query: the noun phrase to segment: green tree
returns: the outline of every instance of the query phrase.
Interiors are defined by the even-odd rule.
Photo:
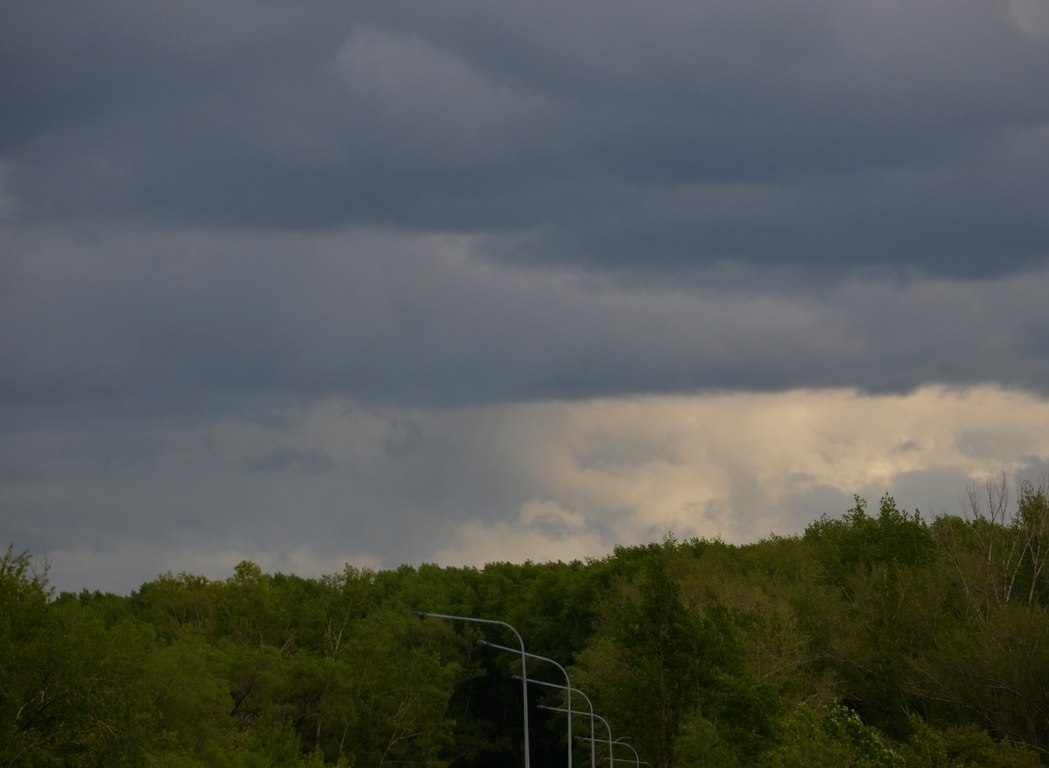
[[[919,718],[914,718],[911,738],[898,748],[908,768],[1039,768],[1042,764],[1035,752],[1006,740],[996,741],[985,731],[972,724],[949,726],[943,729],[934,728]]]
[[[789,714],[779,723],[778,744],[763,754],[757,764],[761,768],[904,768],[906,763],[894,744],[875,728],[864,724],[855,712],[841,705],[831,705],[817,709],[802,706]]]
[[[156,765],[222,766],[234,761],[238,737],[235,721],[230,717],[233,706],[227,674],[227,659],[205,639],[202,633],[185,630],[172,642],[159,647],[151,657],[147,673],[156,714],[149,762]]]
[[[223,583],[212,581],[203,576],[181,573],[177,577],[167,573],[144,585],[131,597],[137,614],[154,625],[160,638],[171,640],[185,630],[216,632],[219,628],[223,610]]]
[[[702,687],[712,681],[724,650],[719,645],[719,639],[704,627],[698,615],[681,601],[679,587],[670,577],[662,557],[657,555],[646,560],[636,580],[625,583],[608,601],[598,632],[581,655],[574,676],[584,690],[593,691],[594,705],[614,724],[628,724],[636,736],[638,746],[659,766],[671,766],[677,757],[676,741],[681,724],[697,709]]]
[[[935,573],[937,550],[933,536],[917,512],[909,515],[900,511],[890,496],[881,499],[878,517],[867,516],[865,502],[857,497],[855,507],[839,520],[822,519],[807,527],[803,541],[810,546],[819,565],[823,583],[837,590],[841,598],[834,604],[822,603],[822,616],[810,611],[811,629],[819,643],[816,649],[840,680],[841,696],[868,722],[885,729],[895,737],[907,734],[908,716],[916,686],[913,679],[913,661],[932,647],[935,624],[930,622],[930,614],[939,610],[937,582],[929,576]]]
[[[139,683],[146,658],[152,646],[152,633],[145,627],[121,623],[107,630],[102,621],[73,602],[57,605],[50,601],[52,593],[45,572],[35,571],[28,553],[14,554],[10,547],[0,561],[0,766],[119,766],[140,764],[142,744],[148,729],[149,706],[147,692]]]
[[[1044,479],[1040,486],[1026,481],[1021,486],[1017,507],[1018,511],[1015,523],[1024,551],[1027,607],[1032,608],[1044,603],[1049,589],[1049,570],[1045,567],[1049,561],[1049,487]]]

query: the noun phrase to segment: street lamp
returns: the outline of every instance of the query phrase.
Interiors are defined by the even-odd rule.
[[[644,761],[640,761],[638,754],[632,745],[622,739],[616,739],[612,744],[624,746],[630,749],[634,756],[633,761],[626,759],[613,758],[613,763],[618,762],[633,762],[637,768],[641,766],[648,766],[651,768],[651,764]],[[581,738],[585,740],[584,736],[579,738]]]
[[[565,688],[568,692],[568,709],[571,710],[571,699],[572,689],[569,675],[563,666],[555,660],[550,658],[527,652],[522,651],[523,655],[528,657],[533,658],[551,663],[559,669],[565,678],[566,684]],[[573,745],[572,732],[572,716],[570,711],[567,718],[567,762],[568,768],[572,768],[573,764],[573,760],[572,749]],[[516,653],[515,649],[499,645],[483,640],[478,640],[479,644],[499,650]],[[540,682],[534,680],[531,682]]]
[[[501,626],[509,629],[518,640],[522,666],[522,691],[523,713],[524,743],[524,768],[530,768],[530,748],[528,714],[528,702],[526,660],[528,654],[525,649],[524,641],[519,632],[510,624],[502,621],[471,617],[467,617],[418,611],[414,611],[416,615],[422,618],[436,618],[441,619]]]
[[[607,729],[608,725],[600,716],[595,714],[592,703],[588,696],[580,690],[575,688],[567,688],[564,686],[534,679],[529,681],[536,684],[568,691],[570,695],[574,692],[583,698],[588,705],[591,724],[591,762],[592,768],[596,768],[596,743],[594,722],[595,718],[604,721]],[[554,711],[567,712],[570,718],[572,714],[588,714],[578,710],[561,708],[547,707],[539,705],[542,708]],[[609,742],[611,746],[611,732],[609,728]]]
[[[637,768],[643,765],[650,765],[649,763],[645,763],[639,760],[639,756],[637,752],[632,745],[622,739],[618,739],[613,743],[625,746],[630,749],[634,756],[635,764]]]
[[[611,729],[609,723],[601,716],[594,713],[591,706],[591,717],[601,721],[605,725],[608,735],[609,756],[610,768],[613,767],[616,760],[614,754],[613,743],[620,743],[613,741]],[[561,708],[547,707],[539,705],[542,708],[554,711],[572,711]],[[592,735],[589,740],[595,745],[597,740]],[[579,714],[585,714],[581,712],[575,711]]]

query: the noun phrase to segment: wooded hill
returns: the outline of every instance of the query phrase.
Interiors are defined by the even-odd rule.
[[[472,768],[523,765],[520,657],[477,642],[517,646],[512,633],[498,626],[419,618],[418,610],[508,622],[520,632],[529,652],[559,661],[615,732],[653,766],[868,767],[1037,766],[1047,761],[1049,741],[1049,500],[1045,486],[1024,485],[1010,506],[1003,483],[972,490],[968,514],[925,521],[886,496],[874,512],[861,499],[839,518],[822,518],[799,535],[737,546],[702,539],[618,548],[605,559],[567,563],[492,564],[482,569],[425,566],[375,572],[353,568],[319,579],[265,573],[246,561],[225,581],[186,574],[160,576],[127,597],[93,592],[55,595],[30,555],[9,549],[0,562],[0,766],[350,766],[409,765]],[[562,690],[530,685],[531,766],[566,765],[566,716],[541,706],[565,707]],[[527,675],[556,685],[565,682],[555,666],[534,660]],[[580,740],[574,746],[574,765],[590,765],[590,743]],[[574,736],[589,736],[589,716],[574,719]],[[634,763],[625,749],[615,765]]]

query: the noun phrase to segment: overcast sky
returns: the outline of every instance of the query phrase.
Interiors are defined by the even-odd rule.
[[[307,576],[358,566],[585,558],[674,533],[743,542],[798,532],[822,514],[840,515],[858,493],[875,501],[885,492],[924,514],[961,513],[966,481],[1006,472],[1013,483],[1049,471],[1049,8],[1045,0],[563,0],[317,1],[239,0],[37,0],[0,4],[0,512],[0,542],[49,560],[57,588],[129,591],[169,569],[225,578],[240,559]]]

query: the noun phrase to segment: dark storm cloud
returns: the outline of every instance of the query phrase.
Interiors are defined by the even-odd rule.
[[[132,588],[166,567],[224,575],[242,556],[306,574],[337,570],[347,557],[392,566],[444,553],[454,563],[499,556],[587,556],[694,522],[693,532],[751,538],[842,510],[856,491],[876,499],[893,477],[925,509],[944,509],[938,489],[985,465],[1044,467],[1045,402],[1016,392],[1049,393],[1049,216],[1049,11],[1036,0],[705,0],[440,1],[242,0],[41,0],[0,4],[0,530],[19,546],[62,557],[62,585]],[[966,399],[915,427],[915,417],[970,385],[988,384],[970,411]]]
[[[1025,27],[1009,2],[924,3],[799,0],[773,4],[735,0],[700,3],[537,2],[357,3],[134,3],[111,1],[74,5],[45,2],[6,4],[2,19],[9,40],[0,59],[3,158],[21,219],[35,222],[89,216],[191,225],[307,229],[350,224],[412,230],[532,232],[535,246],[511,252],[529,263],[672,270],[724,262],[807,267],[829,275],[874,267],[963,276],[998,275],[1045,262],[1049,228],[1037,202],[1047,197],[1049,39]]]
[[[65,407],[121,419],[188,408],[244,409],[255,398],[339,395],[388,404],[438,406],[639,393],[856,386],[871,391],[902,391],[930,382],[964,385],[991,382],[1043,391],[1049,378],[1049,358],[1032,350],[1031,340],[1049,335],[1044,299],[1049,273],[1043,271],[992,281],[847,281],[788,294],[721,285],[631,287],[583,273],[536,271],[486,261],[483,240],[437,236],[401,237],[357,232],[317,235],[143,232],[112,227],[103,232],[90,227],[49,234],[27,232],[7,238],[0,312],[0,390],[9,429],[25,418],[62,420]],[[390,439],[390,453],[410,450],[414,435],[409,425]]]

